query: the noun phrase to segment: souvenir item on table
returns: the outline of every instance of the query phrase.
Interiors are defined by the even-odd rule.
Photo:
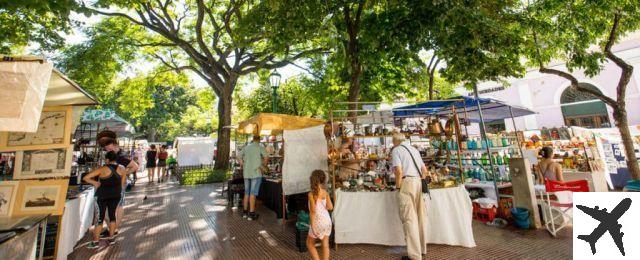
[[[354,187],[358,185],[358,183],[356,179],[351,179],[349,182],[349,186],[350,186]]]
[[[350,186],[350,182],[348,181],[344,181],[343,180],[342,185],[345,189],[348,189]]]
[[[324,133],[326,138],[328,139],[332,137],[333,136],[334,130],[332,122],[326,122],[324,126]]]

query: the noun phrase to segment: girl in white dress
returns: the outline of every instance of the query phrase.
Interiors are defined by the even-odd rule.
[[[310,176],[311,192],[308,192],[310,216],[310,228],[307,240],[307,247],[311,255],[314,260],[319,260],[320,258],[316,249],[315,246],[316,239],[321,240],[322,252],[323,259],[329,259],[329,236],[331,235],[332,225],[331,217],[328,211],[333,210],[333,206],[330,197],[324,187],[327,178],[325,172],[321,170],[314,170]]]

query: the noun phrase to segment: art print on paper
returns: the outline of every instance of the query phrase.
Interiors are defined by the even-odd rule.
[[[14,179],[38,179],[56,177],[64,177],[70,175],[71,157],[72,153],[70,148],[58,148],[60,149],[37,150],[20,151],[16,152],[16,168],[14,172]]]
[[[16,182],[4,182],[0,184],[0,217],[10,216],[16,197],[18,186]]]
[[[65,138],[65,133],[66,119],[67,115],[66,111],[50,111],[48,112],[43,112],[40,119],[37,132],[33,133],[27,133],[13,132],[9,134],[7,145],[10,147],[19,146],[52,145],[57,144],[64,144]]]
[[[61,187],[57,185],[52,185],[50,186],[32,186],[26,187],[24,193],[21,208],[22,211],[37,211],[54,210],[57,208],[56,205],[60,192]]]

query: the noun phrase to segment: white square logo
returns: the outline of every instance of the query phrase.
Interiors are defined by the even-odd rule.
[[[640,249],[638,245],[640,241],[640,193],[626,192],[575,192],[573,196],[573,259],[605,259],[609,260],[618,259],[640,259]]]

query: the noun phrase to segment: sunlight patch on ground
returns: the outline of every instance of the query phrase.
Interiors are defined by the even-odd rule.
[[[177,228],[178,226],[177,220],[174,220],[174,221],[166,223],[161,224],[154,227],[149,228],[146,232],[147,235],[153,235],[166,230]]]
[[[205,212],[224,212],[226,210],[226,206],[212,205],[204,205],[204,208]]]
[[[266,240],[267,244],[273,247],[276,247],[277,245],[277,241],[265,230],[261,230],[263,231],[259,231],[259,233],[262,238]]]

